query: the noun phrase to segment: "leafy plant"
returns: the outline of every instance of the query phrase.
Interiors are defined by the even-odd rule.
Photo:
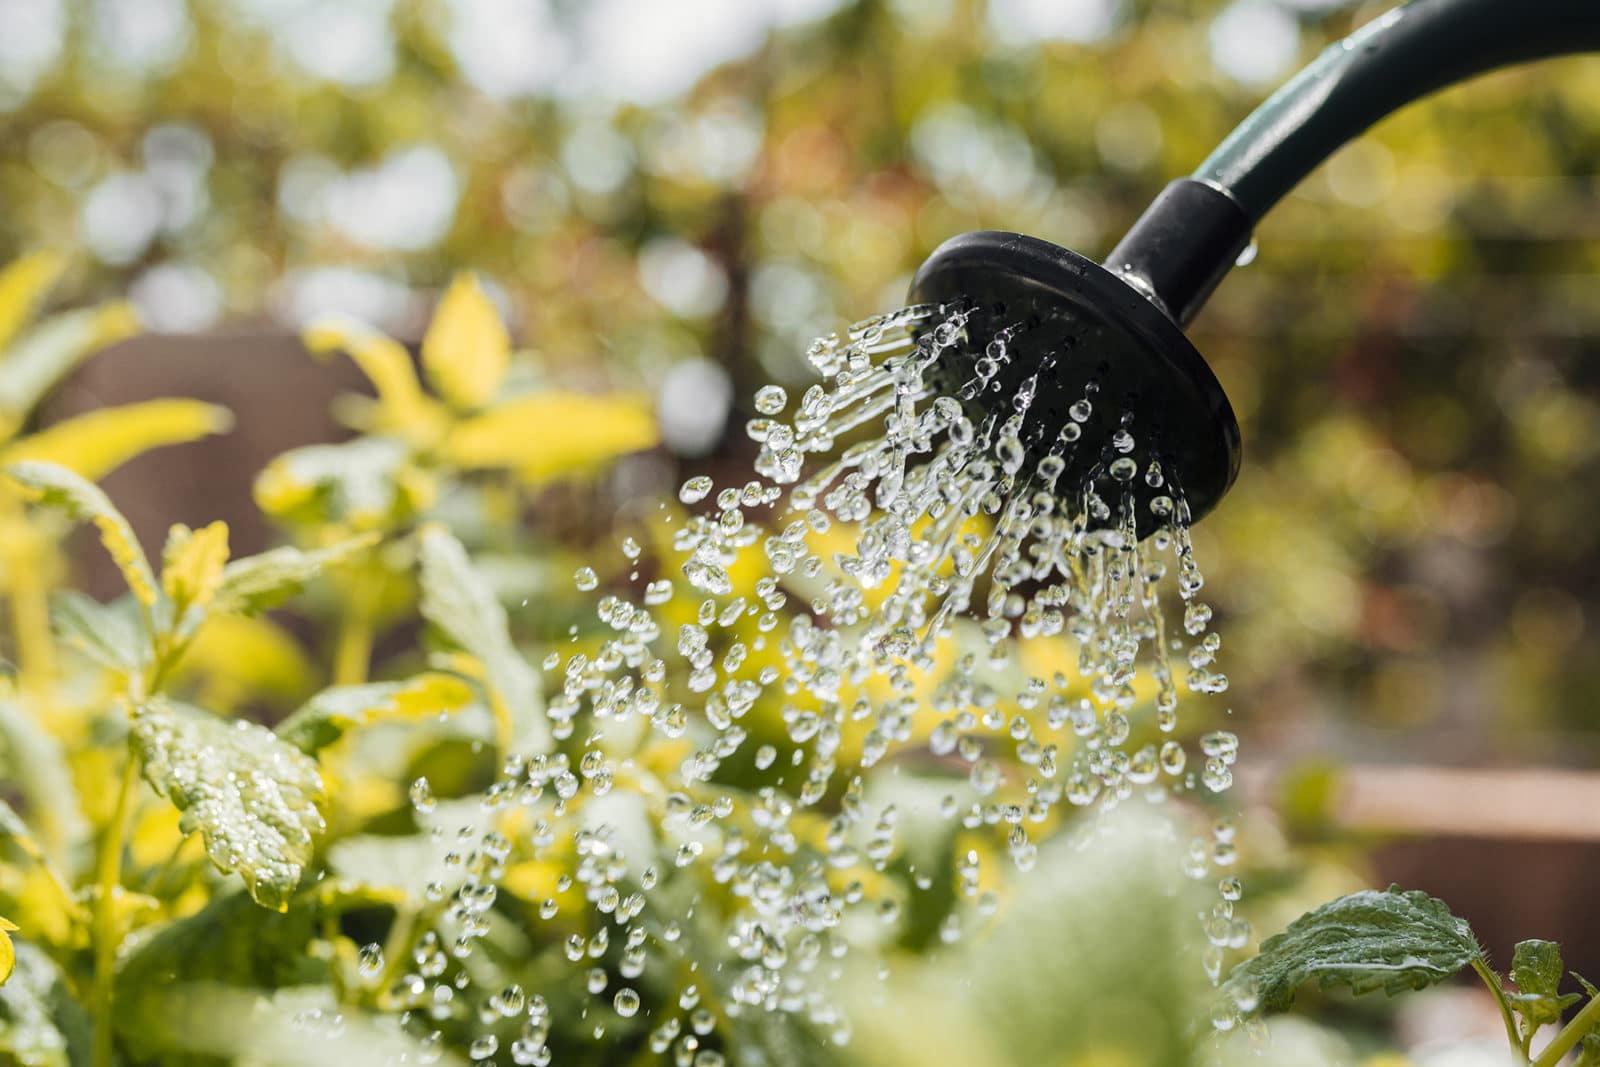
[[[423,368],[439,399],[423,394],[403,347],[351,325],[311,331],[311,348],[346,347],[373,379],[379,398],[342,406],[364,433],[349,444],[297,450],[261,474],[257,496],[297,542],[233,559],[226,524],[171,527],[154,562],[96,479],[141,450],[225,429],[226,413],[188,400],[160,401],[91,413],[21,437],[28,406],[88,351],[125,333],[132,320],[122,306],[52,318],[8,348],[62,264],[35,257],[0,273],[0,443],[0,524],[5,527],[0,593],[10,603],[15,673],[0,680],[0,764],[7,772],[0,819],[0,1055],[31,1063],[179,1062],[235,1055],[248,1019],[375,1011],[352,1025],[370,1041],[329,1040],[345,1063],[428,1057],[385,1010],[416,946],[436,939],[443,909],[424,884],[396,890],[392,872],[361,857],[431,850],[404,821],[413,799],[388,787],[420,759],[436,776],[467,787],[487,723],[491,755],[550,750],[540,681],[512,640],[505,608],[460,541],[429,515],[434,502],[494,501],[654,443],[653,421],[636,400],[580,397],[508,384],[513,354],[498,315],[475,281],[463,277],[447,292],[423,347]],[[265,613],[302,594],[321,583],[335,638],[331,685],[306,693],[314,669]],[[127,592],[106,604],[56,585],[66,570],[56,548],[71,523],[91,526],[122,576]],[[376,629],[422,616],[439,636],[383,681],[368,680]],[[240,707],[282,691],[303,697],[273,730],[236,714]],[[343,922],[377,933],[394,961],[370,972]],[[267,1062],[336,1062],[253,1030]],[[151,1025],[152,1018],[198,1012],[189,1025]],[[183,995],[161,992],[177,978]]]
[[[1234,967],[1222,989],[1231,1007],[1243,1015],[1288,1008],[1299,988],[1313,980],[1323,988],[1346,987],[1356,995],[1382,990],[1389,994],[1431,987],[1470,966],[1493,994],[1502,1012],[1509,1044],[1522,1063],[1551,1067],[1581,1043],[1580,1064],[1600,1063],[1600,991],[1579,975],[1572,976],[1584,992],[1559,992],[1565,974],[1560,948],[1555,942],[1528,939],[1515,946],[1510,976],[1516,990],[1508,991],[1504,978],[1493,970],[1466,921],[1452,914],[1445,903],[1419,891],[1403,891],[1394,885],[1386,891],[1365,890],[1337,898],[1295,919],[1284,931],[1264,941],[1258,954]],[[1586,1005],[1533,1057],[1531,1051],[1534,1036],[1544,1027],[1560,1022],[1565,1010],[1588,997]]]

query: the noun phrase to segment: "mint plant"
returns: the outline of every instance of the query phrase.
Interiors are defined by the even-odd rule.
[[[1600,990],[1579,975],[1572,975],[1583,991],[1560,992],[1565,973],[1559,944],[1531,939],[1515,945],[1510,975],[1516,989],[1508,991],[1505,979],[1493,969],[1466,921],[1452,914],[1445,903],[1422,892],[1392,886],[1386,891],[1366,890],[1340,897],[1306,913],[1263,943],[1258,954],[1235,967],[1221,988],[1227,1007],[1244,1016],[1289,1007],[1300,987],[1315,980],[1323,989],[1343,987],[1358,995],[1380,990],[1392,994],[1434,986],[1470,966],[1499,1004],[1509,1045],[1521,1063],[1539,1067],[1552,1067],[1575,1047],[1581,1046],[1579,1065],[1600,1065]],[[1531,1051],[1534,1038],[1542,1029],[1560,1022],[1566,1009],[1586,999],[1584,1006],[1535,1056]]]

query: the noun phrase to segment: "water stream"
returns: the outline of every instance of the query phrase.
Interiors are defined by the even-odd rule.
[[[624,576],[599,588],[606,560],[576,573],[609,637],[589,651],[549,655],[549,717],[560,751],[514,756],[471,818],[456,817],[456,863],[437,893],[441,909],[389,1000],[423,1030],[474,996],[483,1022],[521,1017],[521,1034],[505,1049],[487,1027],[471,1053],[482,1061],[548,1064],[552,1003],[579,1004],[595,1038],[643,1013],[653,1049],[695,1067],[718,1067],[721,1027],[750,1012],[793,1013],[843,1043],[849,1020],[828,994],[852,945],[884,943],[907,922],[908,894],[930,891],[937,874],[910,861],[902,828],[938,820],[973,846],[955,856],[955,903],[938,922],[941,940],[965,937],[999,907],[986,864],[1032,868],[1041,841],[1081,810],[1227,790],[1239,745],[1230,732],[1205,733],[1191,752],[1178,725],[1186,700],[1227,690],[1179,476],[1141,444],[1133,411],[1092,414],[1103,401],[1091,378],[1058,428],[1030,424],[1040,369],[1009,397],[993,397],[1002,371],[1028,339],[1023,323],[974,339],[962,308],[918,305],[816,341],[808,354],[821,379],[794,402],[776,385],[760,389],[747,433],[761,447],[750,481],[725,487],[694,476],[663,514],[671,545],[622,544]],[[569,921],[567,989],[475,991],[469,956],[487,934],[509,847],[490,816],[516,804],[527,808],[527,831],[542,854],[572,858],[539,916]],[[1192,878],[1219,880],[1205,965],[1213,977],[1249,931],[1234,915],[1233,825],[1224,818],[1175,857]],[[443,826],[424,782],[412,795],[421,816]],[[697,974],[699,960],[721,957],[719,974]],[[971,367],[970,377],[953,382],[949,367]],[[1075,648],[1075,660],[1039,651]]]

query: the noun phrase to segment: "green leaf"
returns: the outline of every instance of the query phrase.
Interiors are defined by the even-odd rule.
[[[445,851],[425,834],[397,835],[360,834],[341,839],[328,848],[327,863],[335,882],[349,888],[396,892],[418,903],[427,900],[429,884],[452,885],[460,879],[459,869],[452,869],[444,860]]]
[[[473,692],[463,681],[451,675],[435,672],[426,672],[404,681],[334,687],[322,691],[278,725],[275,731],[280,738],[305,752],[313,754],[336,742],[350,729],[386,718],[436,717],[453,713],[471,701]]]
[[[148,659],[149,641],[136,605],[131,599],[122,599],[104,605],[79,592],[66,590],[52,594],[49,608],[51,628],[58,638],[106,668],[124,676],[136,674],[143,669]]]
[[[154,575],[146,557],[127,521],[99,487],[66,468],[47,462],[26,461],[7,466],[6,473],[32,491],[42,504],[58,508],[75,521],[92,523],[98,530],[102,543],[122,573],[131,592],[146,608],[155,603],[157,586]]]
[[[1520,990],[1509,998],[1530,1032],[1544,1025],[1559,1021],[1565,1009],[1582,998],[1581,994],[1560,995],[1559,988],[1564,972],[1561,950],[1558,943],[1539,939],[1532,939],[1518,943],[1515,947],[1510,975]]]
[[[90,826],[84,817],[68,761],[60,741],[42,727],[36,718],[15,702],[0,699],[0,782],[5,782],[14,797],[21,797],[37,831],[39,856],[64,867],[79,854],[79,847],[89,841]],[[0,835],[33,840],[28,829],[8,806],[0,803]]]
[[[220,870],[240,873],[252,897],[260,904],[283,910],[313,857],[316,839],[325,827],[320,809],[324,796],[323,783],[314,760],[257,724],[220,719],[199,709],[173,704],[158,698],[135,708],[131,733],[147,781],[184,813],[179,827],[185,832],[201,831],[209,857]]]
[[[387,1067],[394,1064],[429,1062],[454,1067],[463,1061],[448,1052],[427,1049],[391,1015],[381,1015],[340,1003],[331,986],[320,985],[268,990],[235,988],[211,983],[185,982],[169,987],[147,1001],[154,1016],[152,1020],[164,1033],[163,1049],[206,1058],[206,1062],[247,1063],[261,1067]]]
[[[1553,941],[1529,939],[1515,945],[1510,975],[1522,993],[1529,994],[1556,995],[1564,972],[1560,945]]]
[[[1441,982],[1482,957],[1482,951],[1466,921],[1453,915],[1444,903],[1419,891],[1402,891],[1393,886],[1387,891],[1366,890],[1340,897],[1296,919],[1287,929],[1264,942],[1257,956],[1236,966],[1223,987],[1236,1003],[1256,1002],[1267,1010],[1287,1008],[1300,986],[1315,978],[1323,988],[1348,986],[1356,995],[1381,990],[1391,994],[1408,989],[1420,989]]]
[[[369,547],[377,541],[376,535],[364,535],[343,541],[331,546],[309,552],[287,546],[229,562],[223,570],[221,583],[212,600],[211,609],[213,613],[252,614],[270,608],[298,592],[325,567]]]
[[[422,614],[453,642],[473,655],[484,665],[491,696],[512,723],[513,743],[520,752],[548,752],[551,741],[538,678],[510,640],[507,614],[487,581],[474,569],[463,545],[442,527],[429,527],[421,533]]]
[[[213,899],[197,912],[162,926],[136,932],[121,954],[116,977],[114,1009],[117,1032],[136,1062],[172,1063],[169,1053],[181,1035],[172,1033],[162,1012],[175,982],[214,982],[240,986],[284,987],[327,980],[327,965],[306,950],[316,933],[320,915],[298,899],[286,913],[259,908],[245,892],[234,892]]]
[[[16,969],[10,980],[0,986],[0,1063],[35,1065],[39,1067],[68,1067],[73,1061],[71,1044],[59,1017],[67,997],[61,975],[55,964],[41,951],[25,943],[16,945]]]

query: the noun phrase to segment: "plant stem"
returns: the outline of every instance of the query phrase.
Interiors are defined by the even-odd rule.
[[[362,684],[367,680],[374,636],[370,620],[365,611],[357,610],[343,617],[339,632],[333,674],[333,684],[342,686]]]
[[[94,1022],[93,1067],[111,1067],[113,1054],[112,1016],[115,954],[118,947],[118,922],[116,906],[120,889],[122,855],[126,834],[128,811],[138,772],[137,756],[129,749],[112,817],[101,840],[96,863],[96,882],[98,891],[93,918],[94,968],[94,996],[92,1005]]]
[[[34,568],[23,567],[12,574],[11,606],[13,634],[17,650],[18,666],[24,679],[35,684],[44,683],[55,674],[55,654],[49,626],[47,591]]]
[[[1592,997],[1569,1023],[1559,1031],[1555,1037],[1533,1062],[1533,1067],[1554,1067],[1567,1052],[1600,1024],[1600,997]]]
[[[1521,1053],[1524,1063],[1527,1058],[1526,1049],[1519,1034],[1510,1005],[1507,999],[1499,976],[1481,960],[1475,960],[1470,964],[1494,996],[1500,1010],[1510,1044]]]

